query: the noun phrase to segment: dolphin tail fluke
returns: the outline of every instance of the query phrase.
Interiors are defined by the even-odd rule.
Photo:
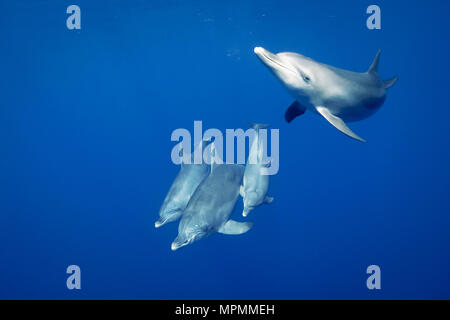
[[[336,128],[345,134],[353,138],[362,142],[366,142],[366,141],[353,132],[345,123],[342,119],[330,113],[330,112],[327,108],[319,106],[317,106],[316,109],[322,116]]]
[[[242,234],[250,230],[254,223],[250,222],[239,222],[232,220],[228,220],[225,224],[221,226],[218,230],[219,233],[230,235],[237,235]]]
[[[306,107],[302,106],[298,101],[294,101],[286,111],[285,114],[285,118],[286,122],[290,123],[291,122],[297,117],[305,113],[306,109]]]
[[[394,76],[393,78],[387,80],[383,80],[383,84],[385,89],[387,89],[391,87],[395,84],[398,79],[398,76]]]
[[[191,164],[197,164],[195,157],[197,157],[194,155],[198,154],[201,157],[203,157],[203,152],[205,151],[206,147],[208,147],[212,140],[211,136],[210,138],[203,139],[194,146],[194,151],[191,155]],[[185,165],[183,161],[182,165]]]
[[[270,127],[270,125],[269,124],[265,124],[249,122],[249,126],[256,130],[263,129]]]
[[[377,53],[371,65],[368,70],[368,73],[378,73],[378,68],[379,62],[381,51],[382,50],[378,49]]]
[[[223,161],[220,153],[221,152],[216,149],[216,146],[214,142],[213,142],[209,144],[210,151],[210,173],[211,175],[214,171],[217,165],[219,165],[223,164]]]

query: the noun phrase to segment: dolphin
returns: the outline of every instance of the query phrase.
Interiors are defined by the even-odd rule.
[[[288,123],[308,110],[321,115],[336,128],[345,134],[360,141],[366,142],[347,126],[346,122],[358,121],[373,115],[385,101],[387,89],[391,87],[398,79],[397,75],[389,80],[380,80],[378,73],[378,68],[380,53],[379,49],[367,72],[359,73],[341,69],[332,66],[317,62],[312,59],[297,53],[285,52],[274,54],[261,47],[255,47],[254,52],[258,57],[281,82],[288,90],[295,100],[285,112],[285,119]]]
[[[247,232],[252,226],[252,222],[240,222],[229,220],[231,214],[239,196],[239,190],[245,169],[243,165],[211,163],[211,172],[208,176],[199,186],[193,195],[187,206],[178,226],[178,235],[172,243],[171,249],[175,250],[199,240],[215,232],[237,235]]]
[[[203,162],[200,164],[193,164],[195,150],[191,155],[191,163],[189,164],[182,163],[181,168],[167,194],[159,212],[159,218],[155,223],[155,228],[160,227],[169,222],[174,221],[180,218],[192,195],[200,184],[208,175],[210,171],[209,165]],[[206,146],[205,141],[202,141],[195,147],[201,150],[202,154]]]
[[[249,155],[246,166],[243,179],[243,184],[240,189],[240,194],[243,199],[244,208],[242,214],[245,218],[248,214],[248,213],[256,207],[264,203],[270,203],[275,199],[266,195],[269,187],[269,175],[265,175],[261,173],[263,167],[267,166],[267,164],[263,163],[263,147],[261,144],[259,130],[268,127],[268,125],[260,124],[252,124],[252,128],[256,130],[256,135],[251,145]]]

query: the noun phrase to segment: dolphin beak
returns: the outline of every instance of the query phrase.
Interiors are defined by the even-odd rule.
[[[166,220],[164,220],[162,218],[158,219],[155,223],[155,228],[158,228],[162,226],[166,223]]]
[[[183,243],[179,243],[175,241],[173,242],[172,242],[171,246],[171,250],[173,251],[177,250],[182,247],[186,246],[188,244],[187,242]]]
[[[267,50],[262,47],[255,47],[254,49],[254,53],[259,57],[257,58],[262,59],[260,60],[264,62],[269,58],[273,58],[274,54],[273,54]]]
[[[267,50],[261,47],[254,47],[254,52],[258,57],[270,70],[276,74],[283,73],[287,71],[294,73],[289,66],[285,65],[276,54],[274,54]]]
[[[185,241],[181,240],[181,242],[178,236],[174,239],[174,240],[171,245],[171,250],[174,251],[189,244],[191,242],[187,240]]]
[[[271,66],[271,63],[274,63],[279,64],[279,58],[274,54],[267,50],[262,47],[255,47],[254,50],[254,52],[262,62],[268,66]]]
[[[260,47],[255,47],[254,49],[254,53],[257,54],[261,53],[264,49],[265,50],[264,48]]]

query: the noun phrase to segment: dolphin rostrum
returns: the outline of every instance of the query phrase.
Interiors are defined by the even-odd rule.
[[[247,232],[252,226],[252,222],[239,222],[229,219],[239,195],[239,189],[244,173],[244,166],[232,164],[223,164],[211,163],[211,172],[207,178],[201,183],[193,195],[186,208],[180,221],[178,228],[178,235],[171,245],[171,249],[175,250],[199,240],[215,232],[226,234],[241,234]]]
[[[256,207],[264,203],[270,203],[275,199],[266,195],[269,187],[269,175],[262,174],[262,168],[269,164],[263,162],[263,156],[264,152],[261,139],[260,141],[260,133],[259,129],[265,128],[269,125],[259,124],[252,124],[252,128],[256,130],[256,134],[251,146],[243,178],[243,185],[241,186],[240,193],[243,199],[244,207],[242,214],[245,218],[248,214],[248,213]]]
[[[192,195],[199,185],[208,175],[210,171],[209,165],[203,162],[200,164],[194,164],[194,152],[190,155],[191,159],[191,163],[189,164],[182,163],[181,168],[178,174],[169,190],[167,195],[159,211],[159,218],[155,223],[155,227],[157,228],[169,222],[177,220],[181,216],[189,201]],[[202,141],[195,147],[201,150],[202,153],[206,146],[205,141]]]
[[[304,113],[307,109],[321,115],[336,128],[352,138],[366,142],[347,127],[346,122],[358,121],[369,117],[379,109],[386,99],[386,92],[398,79],[397,75],[389,80],[381,80],[378,75],[378,67],[380,54],[379,50],[367,72],[359,73],[341,69],[317,62],[312,59],[297,53],[285,52],[274,54],[261,47],[255,47],[254,52],[259,58],[281,82],[288,90],[295,100],[286,111],[285,118],[288,123],[298,116]]]

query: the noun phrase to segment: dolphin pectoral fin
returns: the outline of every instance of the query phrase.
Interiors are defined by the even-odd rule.
[[[286,111],[285,114],[285,121],[289,123],[297,117],[301,115],[306,112],[306,107],[302,106],[298,101],[294,101]]]
[[[265,204],[269,204],[273,202],[274,201],[274,197],[266,196],[263,201]]]
[[[221,226],[218,230],[219,233],[230,235],[237,235],[242,234],[250,230],[254,223],[250,222],[239,222],[232,220],[228,220],[226,223]]]
[[[330,112],[327,108],[320,106],[316,106],[316,110],[329,122],[335,127],[342,132],[347,135],[353,138],[362,142],[366,142],[366,141],[357,135],[349,128],[348,127],[342,119],[330,113]]]

